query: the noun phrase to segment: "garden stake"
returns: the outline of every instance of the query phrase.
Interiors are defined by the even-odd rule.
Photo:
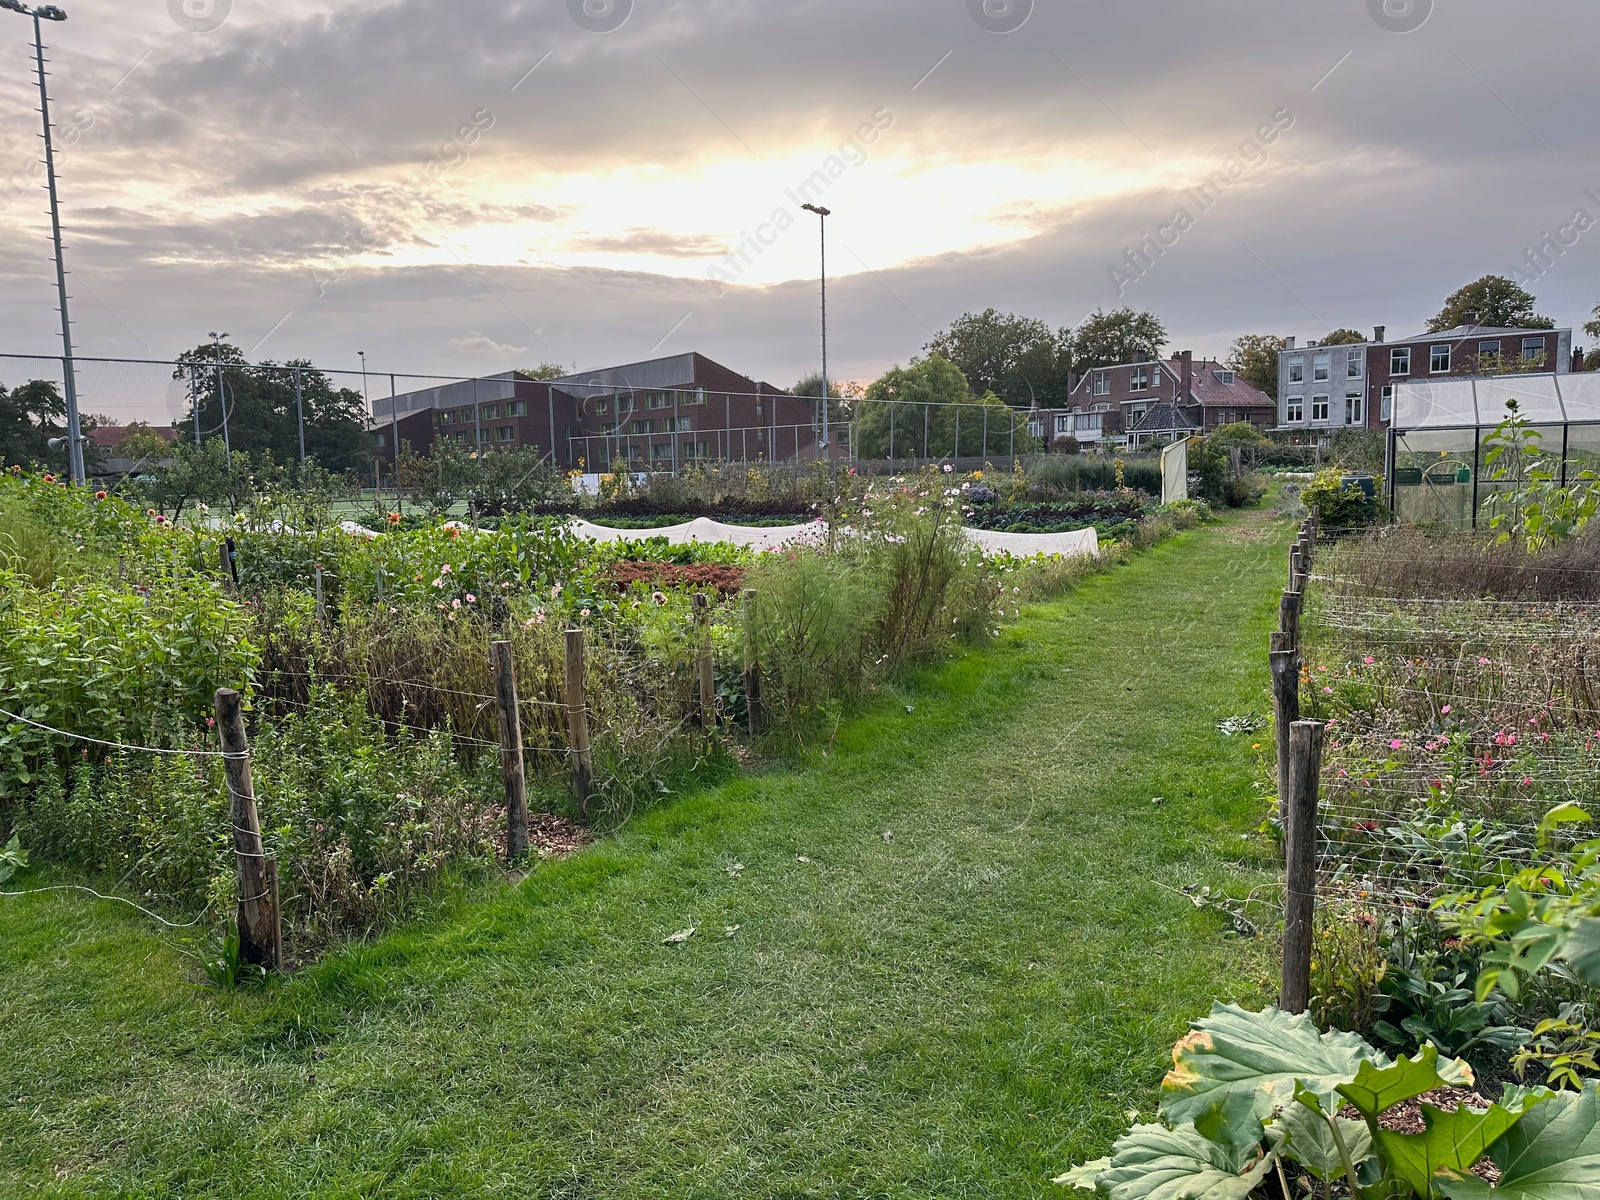
[[[253,788],[249,748],[243,718],[240,692],[231,688],[218,689],[214,696],[215,719],[224,754],[225,777],[231,800],[230,811],[238,881],[237,927],[242,961],[274,970],[282,968],[282,929],[277,897],[276,864],[264,852]]]
[[[1276,742],[1278,810],[1280,825],[1287,830],[1291,785],[1290,752],[1290,728],[1299,718],[1299,665],[1296,654],[1291,650],[1279,648],[1289,643],[1286,634],[1273,634],[1273,651],[1269,654],[1274,708],[1274,727]]]
[[[495,641],[491,647],[495,676],[501,765],[507,812],[507,860],[514,861],[526,853],[528,846],[528,821],[525,774],[519,710],[511,642]]]
[[[1290,728],[1291,779],[1286,848],[1287,854],[1283,956],[1280,1009],[1293,1015],[1305,1012],[1310,1004],[1310,975],[1315,911],[1318,796],[1324,724],[1318,721],[1295,721]]]
[[[703,591],[694,595],[693,604],[699,699],[699,720],[702,728],[708,730],[714,729],[716,724],[715,691],[712,651],[709,623],[709,598]]]
[[[755,624],[757,593],[755,589],[744,589],[743,594],[744,673],[749,731],[752,737],[757,736],[763,731],[765,725],[761,694],[761,674],[757,649]]]
[[[587,710],[584,654],[585,634],[581,628],[571,628],[565,634],[565,687],[573,788],[580,815],[586,820],[590,815],[589,808],[592,789],[592,771]]]

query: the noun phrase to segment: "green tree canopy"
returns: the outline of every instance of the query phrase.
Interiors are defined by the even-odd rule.
[[[1443,309],[1428,323],[1427,332],[1436,332],[1464,325],[1469,314],[1476,313],[1478,324],[1493,327],[1547,329],[1555,327],[1553,320],[1534,312],[1535,297],[1511,279],[1501,276],[1487,275],[1455,291],[1446,299]]]
[[[858,453],[861,458],[889,458],[892,441],[894,457],[929,457],[967,456],[972,457],[1010,453],[1013,445],[1018,453],[1039,451],[1039,440],[1028,435],[1025,415],[1011,408],[991,392],[973,398],[961,369],[939,355],[912,359],[907,367],[896,366],[867,388],[857,423]]]
[[[953,363],[962,370],[972,395],[995,392],[1017,407],[1029,407],[1035,399],[1043,406],[1055,406],[1065,402],[1069,394],[1073,359],[1071,330],[1054,331],[1043,321],[989,308],[980,314],[966,313],[934,338],[924,349]]]
[[[1278,396],[1279,352],[1285,348],[1285,339],[1276,335],[1250,334],[1236,338],[1225,364],[1236,373],[1237,377],[1276,400]]]
[[[1151,359],[1159,359],[1163,348],[1169,339],[1163,323],[1152,313],[1126,307],[1111,312],[1097,311],[1079,326],[1073,336],[1073,364],[1079,374],[1099,367],[1128,362],[1141,353]]]
[[[0,465],[39,465],[64,470],[68,461],[65,447],[51,449],[48,445],[49,438],[63,436],[65,431],[65,402],[55,382],[35,379],[8,390],[0,384],[0,461]]]
[[[549,380],[563,377],[571,373],[560,364],[548,362],[542,362],[535,367],[517,369],[516,374],[524,378],[532,380]]]
[[[1325,346],[1358,344],[1367,341],[1366,337],[1358,331],[1347,328],[1340,328],[1330,332],[1316,344]]]
[[[299,415],[296,392],[297,373],[303,403],[307,457],[338,473],[370,465],[370,446],[366,432],[366,407],[360,391],[334,387],[328,377],[303,360],[248,365],[236,346],[205,344],[179,355],[174,377],[187,383],[192,378],[202,441],[224,437],[223,409],[218,392],[226,398],[227,442],[233,451],[250,454],[269,453],[279,462],[293,462],[299,459]],[[194,406],[179,435],[192,442]]]

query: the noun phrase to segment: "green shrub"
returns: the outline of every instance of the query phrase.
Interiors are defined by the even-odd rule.
[[[1342,483],[1341,471],[1329,469],[1319,473],[1314,481],[1306,485],[1300,492],[1300,501],[1308,508],[1318,508],[1321,527],[1328,529],[1347,529],[1371,526],[1377,522],[1378,511],[1375,499],[1369,497],[1357,483]]]

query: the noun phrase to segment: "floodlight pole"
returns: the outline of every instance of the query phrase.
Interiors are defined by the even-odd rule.
[[[69,470],[74,483],[81,485],[85,482],[83,434],[79,415],[61,232],[57,183],[53,157],[53,145],[43,53],[41,19],[65,21],[66,13],[52,4],[34,10],[17,0],[3,6],[32,18],[34,28],[36,65],[39,86],[46,168],[63,344],[63,372],[66,411]]]
[[[827,361],[826,278],[826,257],[825,224],[827,216],[831,215],[830,209],[806,203],[802,208],[819,216],[820,252],[821,324],[822,361],[821,384],[822,408],[822,453],[831,459],[829,412],[830,406]]]

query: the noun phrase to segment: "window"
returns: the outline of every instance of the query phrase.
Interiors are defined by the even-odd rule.
[[[1111,410],[1112,406],[1108,403],[1098,403],[1092,405],[1090,411],[1103,413]]]
[[[602,436],[609,436],[615,434],[616,428],[615,423],[602,423],[600,431]]]
[[[1402,376],[1409,375],[1411,371],[1411,347],[1406,347],[1391,349],[1390,375],[1395,376]]]
[[[442,410],[439,417],[439,422],[441,426],[455,423],[455,413],[451,410]]]
[[[682,393],[680,399],[682,405],[703,405],[706,401],[706,393],[704,388],[700,387],[690,392]]]
[[[1027,426],[1029,436],[1042,439],[1044,436],[1044,422],[1040,419],[1029,419]],[[1058,433],[1065,431],[1060,429],[1062,418],[1057,418],[1057,429]]]
[[[1346,365],[1348,379],[1361,379],[1363,374],[1364,350],[1356,350],[1348,353]]]
[[[709,451],[708,442],[704,441],[697,441],[691,444],[685,443],[685,449],[691,449],[691,456],[697,458],[703,459],[709,457]]]
[[[1535,338],[1523,338],[1522,343],[1522,358],[1524,362],[1543,360],[1545,352],[1545,340],[1542,336]]]
[[[1104,413],[1088,413],[1077,415],[1075,422],[1076,429],[1082,431],[1094,431],[1103,429]]]
[[[493,434],[490,429],[479,428],[477,431],[477,441],[482,442],[488,442]]]
[[[617,398],[617,411],[619,414],[633,411],[634,407],[634,398],[630,396]]]
[[[664,419],[664,432],[687,432],[692,431],[693,425],[692,418],[680,416],[676,418],[669,417]]]
[[[669,461],[672,457],[672,447],[670,443],[656,443],[651,445],[651,458],[655,461]]]
[[[671,398],[667,393],[653,392],[647,394],[646,403],[648,409],[653,410],[671,407]]]
[[[1447,344],[1430,346],[1430,373],[1446,373],[1450,370],[1451,352],[1451,347]]]
[[[634,434],[647,434],[654,433],[656,428],[656,423],[654,419],[633,419],[631,430]]]
[[[1294,383],[1304,382],[1304,355],[1297,354],[1289,357],[1289,382]]]
[[[1487,340],[1479,343],[1478,352],[1480,359],[1491,358],[1498,361],[1501,350],[1501,343],[1497,340]]]
[[[1094,395],[1109,395],[1111,391],[1109,373],[1105,371],[1099,371],[1095,373],[1094,382]]]
[[[1380,411],[1380,418],[1386,422],[1391,420],[1394,394],[1394,385],[1384,385],[1381,390]]]
[[[1146,389],[1148,382],[1148,369],[1143,367],[1135,367],[1131,370],[1129,388],[1133,391],[1141,391]]]
[[[1327,351],[1320,351],[1315,354],[1313,362],[1313,381],[1320,382],[1330,380],[1331,352]]]
[[[609,411],[609,399],[605,397],[597,397],[594,402],[595,411],[597,415],[606,415]]]
[[[508,403],[506,413],[507,417],[523,417],[527,415],[527,408],[526,401],[517,400]]]
[[[1364,399],[1364,394],[1360,392],[1350,392],[1345,399],[1345,424],[1351,426],[1360,426],[1365,424]]]
[[[1228,385],[1232,385],[1235,380],[1235,371],[1225,369],[1217,372],[1216,377],[1221,384]]]
[[[1287,399],[1285,406],[1285,423],[1299,423],[1304,421],[1303,408],[1303,400],[1298,397]]]
[[[379,432],[376,436],[376,445],[379,447],[387,447],[387,434],[383,432]]]
[[[1152,369],[1152,379],[1151,386],[1157,388],[1161,387],[1162,379],[1161,367],[1157,366]]]
[[[1072,415],[1057,415],[1055,422],[1055,429],[1057,434],[1068,434],[1072,432],[1074,419]],[[1034,436],[1042,436],[1042,429],[1035,431],[1030,428],[1030,433]]]
[[[494,420],[499,419],[500,413],[500,408],[497,403],[492,405],[483,405],[481,411],[481,416],[483,420]]]
[[[497,440],[503,443],[510,442],[515,439],[515,426],[501,426],[496,430]]]
[[[1326,423],[1329,419],[1329,397],[1325,395],[1312,396],[1311,405],[1311,413],[1310,420],[1314,423],[1321,422]]]

